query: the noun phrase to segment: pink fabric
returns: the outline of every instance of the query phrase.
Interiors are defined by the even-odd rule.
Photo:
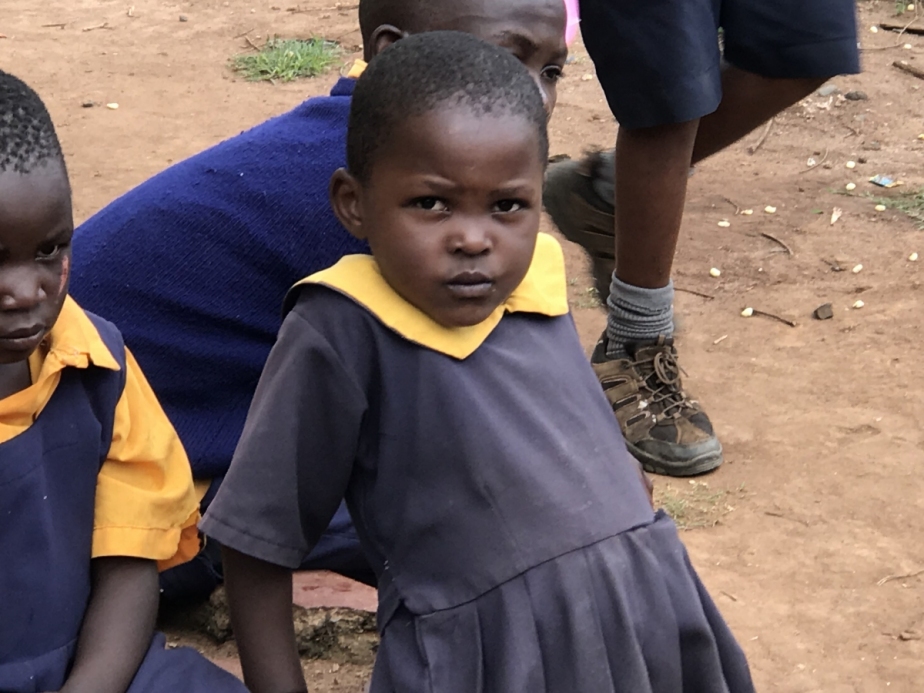
[[[580,22],[579,7],[579,0],[564,0],[567,13],[566,36],[565,36],[567,45],[571,45],[577,34]]]

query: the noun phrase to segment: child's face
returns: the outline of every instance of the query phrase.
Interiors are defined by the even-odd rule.
[[[12,363],[26,359],[39,345],[56,321],[67,293],[73,225],[69,187],[63,166],[58,162],[50,162],[26,174],[9,171],[0,173],[0,363]]]
[[[524,278],[531,262],[539,226],[544,169],[536,127],[521,116],[503,115],[475,116],[465,107],[442,109],[405,120],[377,153],[367,181],[364,185],[341,170],[332,181],[332,199],[339,218],[352,233],[368,240],[385,279],[404,298],[439,323],[450,328],[482,323],[514,290]]]
[[[563,0],[471,0],[460,3],[446,14],[446,25],[439,28],[461,31],[472,34],[487,42],[508,50],[526,66],[537,83],[543,96],[547,112],[551,115],[557,100],[557,83],[561,76],[568,53],[565,37],[567,17]]]
[[[563,0],[451,0],[433,8],[431,16],[421,20],[419,30],[424,31],[451,30],[469,33],[484,41],[508,50],[524,64],[538,85],[543,96],[547,111],[551,114],[557,99],[557,87],[568,53],[565,37],[567,17]],[[402,36],[392,27],[380,27],[376,33],[370,48],[374,55]]]

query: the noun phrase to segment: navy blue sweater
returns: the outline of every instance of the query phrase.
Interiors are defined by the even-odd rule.
[[[291,111],[175,165],[117,199],[78,228],[74,237],[71,293],[83,307],[117,324],[187,449],[197,478],[216,478],[227,471],[257,383],[281,323],[281,305],[287,291],[297,280],[333,264],[344,255],[368,250],[341,227],[328,206],[328,182],[334,170],[345,165],[345,141],[353,79],[341,79],[328,97],[308,100]]]

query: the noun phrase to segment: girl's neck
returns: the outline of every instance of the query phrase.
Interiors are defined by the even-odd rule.
[[[27,388],[31,385],[31,377],[28,359],[18,362],[7,364],[0,364],[0,399],[4,399],[14,394]]]

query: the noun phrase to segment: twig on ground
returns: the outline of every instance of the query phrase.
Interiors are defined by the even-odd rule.
[[[765,232],[761,232],[760,235],[776,243],[784,249],[790,256],[794,256],[792,249],[784,242],[778,238],[770,234]]]
[[[924,35],[924,27],[914,27],[910,26],[917,20],[917,17],[908,24],[903,26],[901,25],[884,22],[880,23],[879,27],[888,31],[898,31],[900,35],[906,33],[920,35]]]
[[[810,166],[800,171],[799,174],[814,170],[822,165],[827,159],[829,151],[828,148],[826,148],[821,159],[812,166]]]
[[[906,32],[908,32],[911,25],[917,21],[918,17],[917,8],[915,11],[915,16],[905,25],[901,27],[896,36],[900,39]],[[863,52],[887,50],[897,48],[903,45],[903,41],[899,40],[894,45],[871,48],[862,48]],[[915,33],[914,31],[909,33]]]
[[[807,527],[810,525],[807,521],[797,518],[788,516],[780,512],[770,511],[765,511],[765,515],[777,518],[784,519],[799,523]],[[755,310],[755,314],[759,314],[759,311]]]
[[[233,37],[235,39],[243,38],[251,33],[256,29],[253,28],[249,30],[239,34]]]
[[[912,75],[920,79],[924,79],[924,71],[911,65],[904,61],[894,61],[892,64],[895,68]]]
[[[739,206],[733,201],[729,198],[724,196],[721,198],[726,202],[734,207],[735,207],[735,215],[739,214],[741,210]]]
[[[249,37],[249,36],[244,35],[243,37],[250,47],[259,52],[262,49],[254,43]]]
[[[675,287],[675,291],[691,294],[709,300],[714,300],[715,296],[694,290],[680,287]]]
[[[721,343],[727,339],[729,335],[728,336],[727,334],[720,337],[713,341],[713,345],[717,345]]]
[[[768,122],[764,131],[758,141],[753,145],[748,147],[748,153],[751,155],[755,154],[763,145],[770,133],[775,122],[775,118],[771,118]]]
[[[730,593],[724,590],[720,590],[720,593],[732,600],[732,601],[737,602],[739,601],[737,597]]]
[[[915,578],[924,574],[924,569],[912,573],[886,576],[877,582],[877,586],[883,586],[889,582],[898,580]]]
[[[83,28],[81,32],[86,32],[93,31],[99,29],[113,29],[109,25],[108,21],[100,24],[91,26]]]
[[[850,136],[854,136],[858,137],[860,136],[860,132],[852,127],[845,124],[841,123],[842,126],[850,131],[844,138],[846,138]]]
[[[60,23],[56,23],[44,24],[40,26],[43,28],[56,28],[63,29],[67,24],[66,22],[62,22]]]
[[[757,309],[753,309],[753,314],[769,318],[780,322],[794,328],[797,327],[797,323],[785,318],[778,315]]]

